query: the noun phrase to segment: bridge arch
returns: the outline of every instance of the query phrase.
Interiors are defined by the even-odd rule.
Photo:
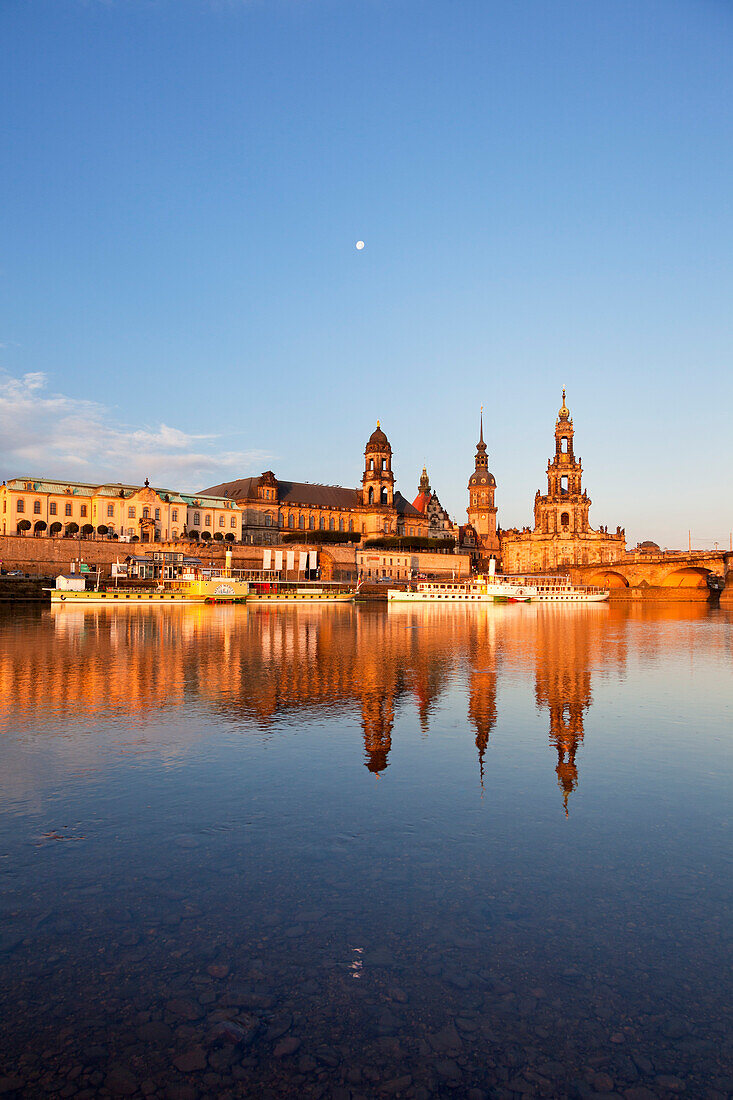
[[[601,569],[589,575],[586,579],[586,583],[608,588],[612,588],[629,587],[629,582],[625,576],[616,570],[608,569]]]
[[[711,570],[703,567],[686,566],[669,572],[663,579],[661,583],[663,587],[696,587],[703,588],[707,587],[707,578],[711,575]]]

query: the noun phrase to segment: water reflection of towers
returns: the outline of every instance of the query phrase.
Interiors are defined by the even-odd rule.
[[[416,707],[423,736],[428,738],[443,696],[453,688],[464,694],[482,789],[488,778],[489,740],[496,725],[499,675],[524,681],[534,676],[536,706],[549,713],[549,738],[557,758],[556,773],[566,811],[578,781],[578,767],[588,711],[592,702],[591,677],[616,664],[623,666],[627,631],[609,628],[621,613],[604,607],[574,609],[533,606],[525,608],[411,608],[397,609],[340,607],[275,611],[231,608],[115,613],[107,609],[46,613],[32,629],[6,631],[0,650],[0,700],[15,729],[39,724],[50,713],[84,728],[93,716],[114,713],[127,718],[191,704],[202,706],[249,731],[254,727],[269,737],[279,716],[297,715],[305,722],[328,709],[334,714],[358,713],[362,730],[365,767],[378,776],[391,764],[395,718],[404,702]],[[130,724],[145,739],[146,722]]]

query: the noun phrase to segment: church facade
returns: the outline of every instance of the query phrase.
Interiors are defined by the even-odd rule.
[[[236,502],[242,513],[242,541],[257,544],[277,543],[286,532],[301,532],[306,539],[308,532],[325,531],[360,534],[364,537],[385,535],[426,536],[429,525],[428,519],[395,489],[395,478],[392,469],[392,448],[378,421],[377,426],[367,442],[364,453],[364,468],[360,487],[356,488],[279,480],[272,471],[265,471],[260,476],[235,480],[204,491],[208,495],[220,496]]]
[[[542,572],[575,565],[594,564],[616,559],[625,552],[625,532],[619,527],[609,535],[607,527],[592,530],[589,520],[590,497],[582,487],[582,467],[580,458],[574,455],[574,430],[563,388],[563,398],[555,428],[555,454],[547,463],[547,493],[543,495],[537,490],[534,507],[534,527],[501,532],[502,567],[505,573]]]

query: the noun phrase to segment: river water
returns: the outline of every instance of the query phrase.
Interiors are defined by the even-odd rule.
[[[733,705],[733,614],[705,606],[673,604],[646,607],[298,608],[225,607],[14,610],[0,617],[0,1094],[9,1096],[298,1097],[524,1098],[529,1097],[721,1098],[731,1096],[731,749]]]

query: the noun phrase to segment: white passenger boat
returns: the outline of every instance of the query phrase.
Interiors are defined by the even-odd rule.
[[[533,586],[508,582],[503,577],[491,576],[476,576],[465,581],[437,582],[421,582],[405,590],[388,589],[387,596],[389,602],[468,603],[503,603],[528,602],[536,597],[536,590]]]
[[[529,584],[537,590],[533,600],[540,602],[589,603],[603,602],[609,600],[609,590],[598,586],[578,585],[572,583],[569,575],[553,575],[539,576],[531,575],[515,575],[507,578],[518,584]]]

